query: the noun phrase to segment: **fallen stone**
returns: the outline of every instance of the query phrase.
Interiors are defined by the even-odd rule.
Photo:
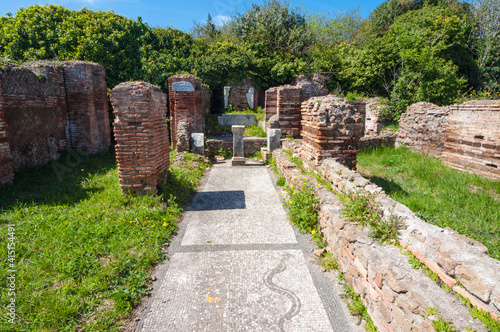
[[[450,253],[438,252],[434,257],[438,265],[445,270],[446,273],[451,276],[455,276],[455,269],[459,264],[458,262],[451,258]]]
[[[323,255],[326,251],[326,248],[320,248],[322,249],[318,249],[314,250],[314,254],[319,257],[319,256]]]
[[[474,295],[479,298],[482,302],[488,303],[492,292],[491,288],[483,284],[476,273],[470,269],[464,266],[459,266],[457,269],[457,275],[458,279],[467,290]]]

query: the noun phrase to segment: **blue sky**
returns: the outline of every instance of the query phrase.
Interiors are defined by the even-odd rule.
[[[222,22],[237,10],[242,12],[249,7],[251,3],[262,3],[262,0],[179,0],[175,1],[167,0],[45,0],[0,0],[0,17],[9,12],[14,13],[21,7],[26,7],[33,4],[44,4],[48,3],[59,4],[71,9],[80,9],[85,6],[92,10],[110,10],[135,20],[139,16],[152,27],[160,26],[167,27],[171,26],[189,32],[193,25],[193,21],[205,21],[209,12],[217,22]],[[366,17],[374,8],[384,1],[382,0],[360,0],[355,2],[338,0],[332,1],[323,1],[315,0],[303,1],[291,0],[293,6],[301,6],[305,12],[318,12],[329,13],[341,10],[350,10],[360,6],[361,14]]]

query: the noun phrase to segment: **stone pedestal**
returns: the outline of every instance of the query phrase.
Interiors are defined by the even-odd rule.
[[[191,144],[192,152],[197,154],[204,155],[204,134],[202,133],[192,133],[191,138]]]
[[[280,148],[281,146],[281,130],[279,129],[268,129],[267,134],[267,149],[269,153],[271,153],[275,150]]]
[[[241,165],[245,165],[244,150],[243,135],[245,128],[245,126],[238,125],[234,125],[233,127],[232,125],[233,139],[233,154],[232,165],[234,166]]]

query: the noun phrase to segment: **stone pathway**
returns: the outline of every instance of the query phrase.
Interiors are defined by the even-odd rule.
[[[353,331],[352,324],[348,318],[332,283],[314,262],[308,235],[300,234],[290,226],[268,169],[260,164],[233,167],[227,162],[214,165],[207,176],[202,191],[196,195],[184,216],[179,232],[168,249],[169,259],[159,268],[152,296],[137,327],[138,331]]]

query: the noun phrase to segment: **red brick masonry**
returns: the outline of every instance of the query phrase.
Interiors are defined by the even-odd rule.
[[[322,97],[314,97],[302,103],[302,132],[303,142],[301,152],[301,157],[305,160],[313,161],[314,165],[318,166],[325,158],[333,158],[338,162],[351,169],[355,168],[359,141],[363,134],[364,109],[364,103],[356,102],[350,102],[332,95]]]
[[[199,78],[192,75],[176,75],[169,78],[169,106],[171,121],[171,142],[179,151],[189,151],[189,136],[185,145],[177,147],[179,129],[178,124],[183,120],[189,123],[188,134],[195,133],[205,133],[205,127],[204,116],[208,107],[207,103],[210,101],[209,91]],[[188,82],[192,84],[195,91],[173,91],[172,84],[179,82]]]
[[[419,103],[409,106],[407,112],[401,116],[396,144],[410,147],[443,159],[445,163],[457,169],[468,171],[487,177],[500,179],[500,100],[479,100],[477,101],[469,101],[462,104],[444,107],[440,107],[429,103]]]
[[[110,91],[110,97],[115,115],[114,130],[116,142],[116,156],[119,170],[120,188],[124,194],[132,193],[137,194],[156,193],[158,184],[166,181],[166,173],[169,167],[169,137],[166,122],[166,102],[167,96],[158,88],[148,83],[142,82],[123,82]]]
[[[8,183],[13,179],[14,171],[21,168],[43,165],[58,157],[60,152],[67,148],[74,148],[79,154],[88,155],[108,148],[110,143],[110,130],[107,99],[107,91],[104,68],[98,64],[83,62],[35,62],[19,66],[8,63],[0,63],[0,184]]]

